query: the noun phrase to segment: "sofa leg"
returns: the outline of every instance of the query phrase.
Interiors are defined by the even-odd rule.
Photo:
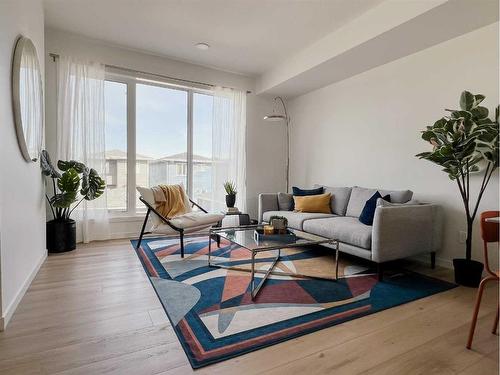
[[[382,263],[377,263],[377,267],[378,281],[381,282],[383,281],[383,267]]]
[[[431,259],[431,269],[435,269],[436,257],[436,252],[432,252],[430,253]]]

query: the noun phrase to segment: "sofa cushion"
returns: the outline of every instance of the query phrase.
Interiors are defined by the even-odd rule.
[[[389,195],[391,196],[391,202],[394,203],[405,203],[411,200],[413,196],[413,192],[410,190],[378,190],[382,196]]]
[[[293,195],[291,194],[279,192],[278,195],[278,206],[280,211],[292,211],[294,208],[294,204]]]
[[[336,216],[331,218],[312,219],[304,222],[303,230],[307,232],[325,237],[339,240],[341,242],[366,249],[371,249],[372,231],[372,227],[361,223],[357,218]]]
[[[287,218],[288,222],[288,226],[294,229],[303,230],[303,225],[306,220],[321,218],[327,218],[335,216],[331,214],[317,213],[308,213],[289,211],[268,211],[263,214],[263,221],[269,222],[270,217],[275,215],[280,216]]]
[[[378,191],[379,191],[382,196],[389,194],[391,197],[391,202],[396,203],[404,203],[410,200],[413,196],[413,192],[409,190],[398,191],[378,189],[366,188],[356,186],[352,188],[345,216],[359,217],[365,205],[366,201]]]
[[[339,215],[344,216],[346,213],[348,203],[351,192],[351,187],[334,187],[324,186],[324,193],[332,193],[331,205],[331,209],[333,213]],[[323,186],[315,184],[313,188],[316,188]]]
[[[381,206],[383,207],[400,206],[419,205],[425,204],[417,200],[413,199],[407,202],[403,203],[395,203],[389,202],[381,198],[378,198],[376,204],[377,207]]]

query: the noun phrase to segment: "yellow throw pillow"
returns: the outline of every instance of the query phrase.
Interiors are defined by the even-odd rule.
[[[331,193],[325,193],[323,194],[314,195],[306,196],[294,196],[295,211],[299,212],[316,213],[331,213],[330,200],[331,202]]]

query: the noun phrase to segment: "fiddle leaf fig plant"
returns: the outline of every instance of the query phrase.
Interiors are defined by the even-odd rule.
[[[105,182],[94,169],[89,168],[82,163],[73,160],[67,161],[59,160],[57,164],[59,171],[52,165],[50,157],[46,150],[42,150],[40,160],[40,165],[42,170],[42,174],[50,178],[52,183],[53,193],[52,198],[45,194],[55,220],[62,221],[70,220],[70,215],[78,206],[83,200],[90,201],[99,198],[104,192],[105,186]],[[70,207],[75,203],[74,207]]]
[[[444,171],[452,181],[457,183],[464,206],[467,223],[466,256],[467,261],[471,259],[472,243],[472,231],[473,223],[477,213],[481,199],[493,173],[499,167],[499,106],[495,107],[495,118],[490,120],[488,108],[480,105],[485,99],[484,95],[463,91],[460,97],[459,103],[460,109],[455,110],[445,109],[450,114],[438,120],[432,126],[428,126],[422,132],[422,139],[434,146],[432,151],[418,153],[417,157],[428,160],[442,167]],[[470,186],[470,174],[477,174],[482,176],[480,187],[476,197],[472,197],[472,192]]]

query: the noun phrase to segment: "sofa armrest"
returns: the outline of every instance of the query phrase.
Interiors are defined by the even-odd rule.
[[[437,251],[441,245],[441,233],[442,223],[440,206],[433,204],[419,204],[415,205],[387,206],[380,206],[376,208],[372,231],[372,260],[379,263],[412,256],[423,253],[428,253]]]
[[[264,212],[269,211],[277,211],[279,210],[278,199],[278,194],[274,193],[261,193],[260,195],[259,193],[258,214],[258,222],[262,224],[263,214]]]

